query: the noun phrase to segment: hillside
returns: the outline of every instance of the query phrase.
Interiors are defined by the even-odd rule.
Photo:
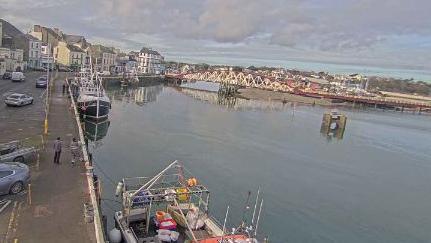
[[[0,22],[2,22],[3,30],[3,36],[4,40],[3,43],[3,47],[15,49],[21,49],[26,50],[27,48],[27,42],[24,33],[4,19],[0,19]],[[28,60],[28,54],[25,50],[24,53],[24,60]],[[8,36],[12,38],[11,40],[7,40],[6,36]]]

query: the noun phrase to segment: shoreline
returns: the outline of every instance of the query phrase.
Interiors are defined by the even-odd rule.
[[[245,99],[250,100],[275,101],[286,102],[293,102],[310,105],[331,106],[347,106],[347,102],[339,103],[334,103],[328,99],[309,97],[282,92],[266,90],[255,88],[243,88],[238,90],[239,94],[236,95],[236,97]]]

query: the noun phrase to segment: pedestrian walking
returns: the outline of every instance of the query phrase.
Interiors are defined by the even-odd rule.
[[[66,87],[66,83],[64,82],[62,86],[62,94],[65,94]]]
[[[72,166],[75,166],[76,162],[77,161],[81,161],[80,144],[77,140],[76,138],[73,138],[70,146],[72,158],[71,161]]]
[[[62,149],[62,142],[60,138],[61,137],[57,137],[57,138],[54,143],[54,146],[53,146],[55,154],[54,157],[54,163],[56,164],[60,164],[60,157]]]

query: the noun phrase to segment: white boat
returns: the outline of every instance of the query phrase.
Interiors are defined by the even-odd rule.
[[[122,210],[115,213],[114,217],[117,230],[121,233],[122,241],[128,243],[156,243],[167,242],[190,243],[216,243],[220,242],[241,243],[258,243],[256,236],[258,223],[248,226],[243,222],[240,226],[232,231],[226,230],[226,224],[227,212],[223,226],[216,221],[209,213],[209,198],[210,192],[176,160],[152,178],[140,177],[123,179],[117,186],[116,195],[122,197]],[[256,206],[253,215],[253,221],[255,217]],[[260,206],[259,215],[261,210]]]

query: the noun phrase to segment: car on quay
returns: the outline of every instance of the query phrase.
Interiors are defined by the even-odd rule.
[[[10,80],[12,76],[13,75],[9,72],[5,72],[2,76],[2,79],[5,80]]]
[[[14,82],[20,82],[25,81],[25,75],[21,72],[12,72],[11,76],[11,80]]]
[[[71,69],[67,67],[61,67],[63,66],[57,68],[59,69],[56,69],[60,72],[72,72],[72,69]]]
[[[45,76],[41,76],[43,77],[39,77],[36,81],[36,88],[46,88],[47,86],[47,82],[48,84],[47,77]]]
[[[25,94],[17,93],[12,93],[6,97],[4,101],[7,106],[23,106],[33,104],[33,97],[30,96]]]
[[[28,166],[24,164],[16,162],[7,162],[3,163],[0,163],[0,195],[11,194],[16,194],[22,191],[28,184],[30,180],[30,171]]]
[[[17,141],[12,141],[12,142],[0,144],[0,163],[5,162],[11,161],[15,162],[28,163],[35,161],[37,149],[34,147],[27,147],[23,146],[21,142]]]

